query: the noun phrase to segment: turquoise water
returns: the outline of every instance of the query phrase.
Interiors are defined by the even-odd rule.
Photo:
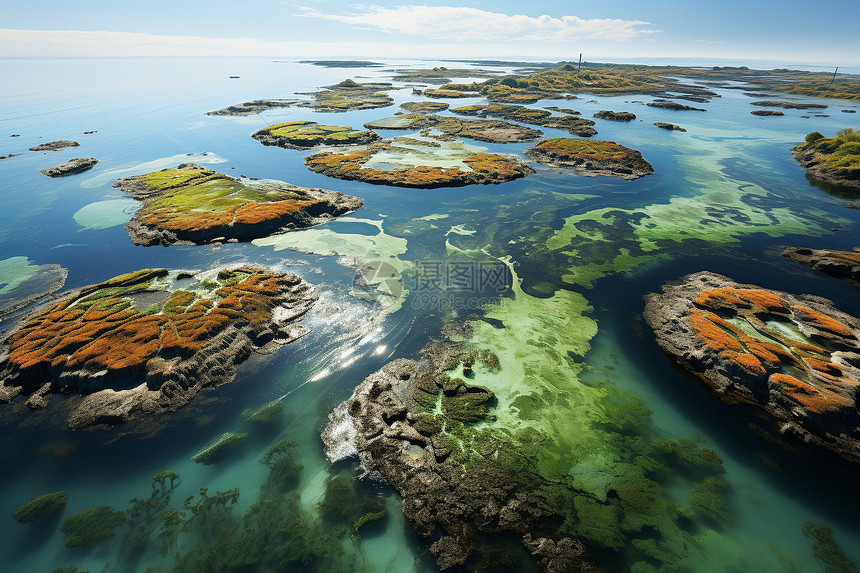
[[[306,519],[333,535],[343,570],[434,571],[434,561],[401,514],[398,495],[382,484],[351,480],[353,462],[328,463],[319,434],[330,410],[347,397],[363,378],[393,358],[411,357],[450,319],[464,316],[501,295],[496,284],[438,292],[420,284],[416,271],[438,263],[475,264],[510,255],[525,292],[542,298],[561,288],[583,293],[599,329],[585,358],[586,378],[606,381],[642,396],[660,436],[697,439],[724,459],[734,525],[726,534],[738,559],[752,571],[783,571],[769,546],[790,557],[802,571],[819,571],[799,526],[808,520],[831,527],[843,548],[860,559],[856,478],[829,464],[809,464],[760,439],[747,428],[755,415],[728,408],[670,366],[639,319],[642,295],[683,274],[706,269],[766,287],[828,296],[845,312],[860,314],[856,287],[783,261],[776,246],[786,244],[845,249],[856,246],[860,211],[843,208],[851,199],[811,186],[787,149],[813,130],[830,135],[858,116],[838,112],[859,104],[828,101],[827,118],[792,109],[778,118],[750,116],[750,99],[736,90],[720,90],[706,113],[663,110],[642,106],[645,96],[595,97],[540,103],[578,109],[585,118],[602,109],[633,111],[639,118],[628,124],[597,120],[598,137],[638,149],[657,173],[633,182],[560,173],[536,165],[537,174],[508,184],[425,191],[392,188],[331,179],[306,170],[302,162],[307,153],[262,146],[248,135],[275,122],[305,120],[352,126],[391,115],[397,107],[326,115],[306,109],[280,109],[242,118],[204,116],[205,112],[251,99],[289,97],[349,78],[385,79],[388,68],[338,70],[264,60],[0,60],[3,82],[0,154],[22,153],[1,161],[0,294],[51,264],[68,269],[67,288],[81,286],[144,267],[201,268],[242,261],[275,265],[298,273],[316,286],[321,299],[304,321],[312,333],[272,355],[248,359],[233,382],[164,417],[157,426],[68,433],[50,410],[0,418],[0,515],[7,515],[37,494],[64,489],[70,500],[61,515],[25,525],[0,517],[0,563],[4,571],[45,571],[73,564],[83,571],[169,569],[175,562],[152,547],[131,552],[119,536],[90,548],[65,548],[59,528],[64,518],[96,504],[126,510],[130,499],[149,496],[151,475],[168,468],[182,477],[169,506],[176,507],[204,486],[211,492],[240,488],[232,515],[239,518],[257,501],[268,470],[258,461],[273,443],[285,437],[298,443],[292,455],[304,468],[290,486]],[[331,188],[364,198],[364,207],[351,216],[317,228],[244,244],[209,246],[135,247],[122,227],[135,207],[110,186],[116,178],[176,165],[189,159],[231,175],[285,180],[298,185]],[[361,530],[361,544],[354,544],[320,509],[328,484],[338,477],[351,485],[350,499],[381,499],[388,509],[386,518]],[[197,465],[190,458],[225,431],[248,432],[249,439],[217,464]],[[384,262],[379,271],[382,289],[358,290],[349,256]],[[48,179],[38,171],[73,157],[99,158],[92,171],[61,179]],[[286,406],[273,423],[261,426],[242,420],[242,410],[280,399]],[[28,152],[27,147],[57,139],[74,139],[82,146],[53,152]],[[205,535],[192,532],[179,536],[179,553],[206,545]],[[530,144],[480,144],[493,152],[521,154]],[[564,252],[573,233],[586,233],[575,256]],[[681,124],[687,133],[657,130],[654,120]],[[70,443],[66,457],[46,454],[44,446]],[[397,103],[414,99],[409,88],[391,92]],[[431,67],[440,63],[388,62],[394,67]],[[478,98],[454,100],[452,106],[482,103]],[[726,570],[716,555],[712,571]],[[545,129],[548,138],[567,134]],[[642,259],[614,258],[625,252]]]

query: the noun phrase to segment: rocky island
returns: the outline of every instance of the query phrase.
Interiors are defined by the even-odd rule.
[[[527,155],[542,163],[561,168],[572,168],[582,175],[591,176],[615,176],[630,180],[654,173],[653,167],[643,159],[639,152],[610,141],[581,140],[565,138],[555,138],[542,141],[525,151]]]
[[[492,104],[488,105],[476,104],[478,105],[463,106],[451,109],[453,113],[460,115],[482,117],[492,117],[525,123],[549,128],[560,129],[581,137],[590,137],[597,134],[594,121],[580,117],[578,112],[572,112],[567,115],[556,116],[547,111],[534,109],[519,105],[503,104]]]
[[[309,107],[318,112],[344,112],[354,110],[378,108],[391,106],[394,100],[385,92],[398,89],[387,83],[360,83],[347,79],[339,83],[325,87],[319,91],[301,95],[309,95],[313,96],[313,101],[302,101],[296,105],[303,107]]]
[[[860,320],[837,310],[829,300],[809,295],[795,295],[737,283],[724,276],[700,271],[663,286],[663,294],[647,294],[644,316],[654,331],[658,345],[682,368],[699,379],[725,402],[749,404],[768,413],[772,421],[777,439],[790,447],[827,449],[853,462],[860,462],[860,417],[856,400],[860,377]]]
[[[773,107],[780,107],[786,109],[824,109],[829,106],[822,104],[804,103],[776,100],[766,100],[762,101],[751,102],[754,106]]]
[[[815,249],[796,247],[784,247],[782,256],[795,262],[802,264],[822,273],[841,278],[846,278],[860,282],[860,250],[850,251],[842,251],[826,249]]]
[[[810,179],[817,180],[836,186],[860,189],[860,133],[849,128],[839,130],[835,136],[829,138],[818,132],[812,132],[806,136],[805,143],[792,148],[793,157],[807,170],[807,175]]]
[[[515,158],[485,152],[480,148],[475,148],[449,136],[430,136],[414,135],[376,142],[360,150],[341,152],[320,152],[305,158],[305,165],[311,170],[330,177],[403,187],[428,188],[500,183],[523,177],[534,171]]]
[[[675,102],[659,101],[656,101],[645,104],[650,107],[680,111],[688,110],[697,111],[706,111],[705,109],[688,106],[683,104],[679,104]]]
[[[378,135],[372,131],[360,131],[348,126],[340,126],[320,125],[316,122],[306,121],[295,121],[271,125],[256,132],[251,136],[265,145],[276,146],[291,149],[304,149],[326,145],[357,145],[366,144],[378,139]]]
[[[244,266],[194,273],[147,268],[73,291],[60,301],[26,318],[0,345],[0,401],[19,407],[42,408],[61,394],[73,402],[66,421],[71,429],[101,424],[115,425],[144,418],[184,405],[205,388],[221,385],[233,379],[237,365],[254,352],[269,352],[302,336],[307,330],[298,323],[315,301],[312,288],[297,275],[272,271],[261,267]]]
[[[193,164],[182,164],[176,169],[169,169],[118,180],[114,185],[133,198],[142,201],[142,205],[125,227],[134,243],[142,245],[199,244],[231,240],[246,241],[283,231],[313,226],[358,209],[362,204],[361,199],[333,191],[316,188],[304,188],[280,181],[230,177]]]
[[[655,122],[652,124],[662,129],[673,131],[679,131],[684,132],[687,130],[673,123],[663,122]]]
[[[215,116],[245,116],[258,114],[271,109],[282,108],[287,108],[302,102],[304,100],[294,99],[260,99],[233,105],[214,111],[207,112],[206,115]]]
[[[608,110],[602,110],[592,115],[596,118],[613,121],[628,122],[636,119],[636,115],[630,112],[616,112]]]
[[[758,116],[785,116],[784,112],[776,110],[754,110],[749,113]]]
[[[63,177],[80,173],[87,171],[96,165],[99,161],[95,158],[92,157],[88,158],[75,158],[56,166],[40,170],[40,172],[50,177]]]
[[[465,119],[447,116],[409,114],[405,114],[373,121],[363,124],[367,129],[400,129],[421,130],[433,128],[448,136],[462,137],[479,141],[495,143],[506,143],[531,141],[541,137],[544,133],[538,130],[500,120],[478,119]]]

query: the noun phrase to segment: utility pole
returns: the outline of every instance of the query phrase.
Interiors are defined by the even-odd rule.
[[[838,68],[837,66],[836,68],[833,75],[830,83],[832,84],[835,80],[837,74]]]
[[[581,72],[582,60],[582,53],[580,53],[579,56],[579,62],[577,74],[578,74]]]

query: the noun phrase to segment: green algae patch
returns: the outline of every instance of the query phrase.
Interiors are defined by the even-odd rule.
[[[220,436],[211,444],[190,458],[196,463],[209,464],[220,460],[230,451],[245,441],[248,437],[248,433],[238,433],[226,432]]]
[[[284,409],[284,403],[280,400],[274,400],[255,408],[248,408],[242,411],[241,417],[245,420],[259,424],[267,424],[278,419]]]
[[[355,151],[339,153],[335,152],[317,153],[306,158],[305,165],[311,170],[334,178],[363,181],[370,183],[403,187],[428,188],[477,184],[495,184],[523,177],[534,172],[516,158],[489,153],[449,137],[416,135],[381,141]]]
[[[90,203],[72,214],[74,219],[84,230],[99,230],[125,224],[131,219],[138,206],[137,202],[132,199],[115,199]]]
[[[238,179],[206,169],[198,165],[188,164],[175,169],[168,169],[119,180],[113,185],[143,203],[126,227],[134,243],[145,245],[184,243],[196,244],[228,240],[247,240],[287,230],[315,225],[356,209],[362,204],[362,200],[338,192],[312,188],[304,188],[280,181],[242,178]]]
[[[60,529],[65,536],[64,542],[67,547],[90,546],[115,536],[117,527],[126,522],[125,512],[115,511],[109,506],[97,506],[82,511],[67,518]]]
[[[321,125],[315,122],[305,121],[295,121],[271,125],[256,132],[251,136],[265,145],[277,146],[292,149],[305,149],[322,146],[359,145],[369,143],[380,138],[375,132],[356,130],[348,126]]]
[[[393,236],[383,230],[383,220],[377,220],[346,217],[340,221],[365,223],[374,227],[379,231],[374,235],[369,235],[354,233],[339,233],[328,228],[310,229],[254,240],[253,244],[260,246],[271,246],[277,251],[287,249],[327,256],[338,256],[343,265],[359,268],[364,278],[366,291],[360,291],[354,285],[352,294],[361,298],[378,302],[386,312],[394,312],[401,307],[409,293],[405,285],[405,274],[413,268],[412,263],[401,257],[407,252],[407,239]]]
[[[59,491],[52,493],[44,494],[36,497],[20,507],[13,513],[13,517],[18,523],[30,522],[54,513],[62,509],[67,503],[68,497],[66,491]]]

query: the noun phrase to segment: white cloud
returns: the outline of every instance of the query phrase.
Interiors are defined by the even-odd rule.
[[[308,7],[298,7],[301,11],[300,16],[336,21],[363,28],[370,27],[381,32],[406,34],[444,40],[475,41],[497,41],[561,42],[578,39],[624,41],[658,31],[646,28],[651,23],[637,20],[605,19],[584,19],[574,16],[564,16],[557,18],[546,15],[535,17],[523,15],[510,15],[466,7],[432,6],[400,6],[392,8],[377,6],[356,6],[357,12],[342,14],[330,14]]]

